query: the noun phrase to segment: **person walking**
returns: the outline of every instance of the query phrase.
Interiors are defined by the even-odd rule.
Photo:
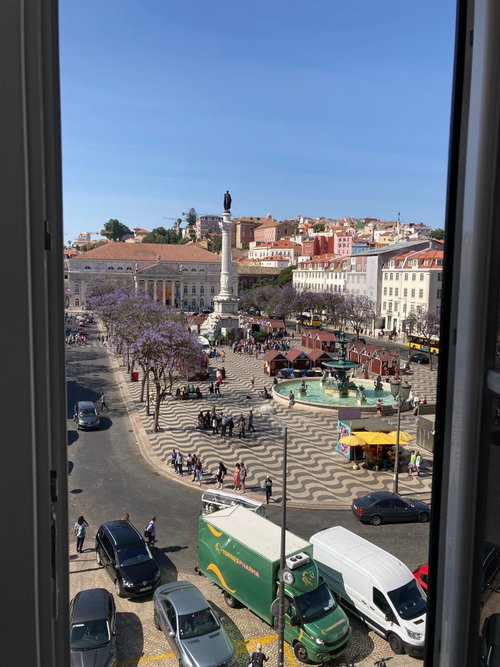
[[[108,407],[105,401],[105,397],[104,393],[102,393],[100,398],[101,406],[101,412],[105,407],[107,411],[108,409]]]
[[[129,513],[125,513],[122,519],[124,521],[128,521],[130,520],[130,516]]]
[[[238,421],[238,436],[241,440],[242,437],[245,438],[245,418],[243,414],[241,414]]]
[[[221,422],[221,432],[220,437],[224,437],[226,436],[227,422],[227,417],[224,415],[222,415]]]
[[[253,410],[251,409],[249,413],[248,420],[248,432],[255,432],[255,429],[253,425]]]
[[[86,528],[89,525],[82,515],[78,517],[76,524],[75,522],[74,530],[76,538],[76,553],[83,553],[83,545],[85,540],[86,532]]]
[[[410,459],[410,463],[409,472],[411,471],[411,476],[413,476],[413,472],[416,471],[416,452],[413,450],[411,453]]]
[[[176,468],[177,468],[176,472],[181,476],[183,476],[183,456],[180,450],[177,454],[176,461]]]
[[[212,417],[212,432],[214,435],[217,434],[218,430],[218,425],[217,418],[216,414],[213,414]]]
[[[253,390],[255,386],[255,376],[253,373],[251,376],[251,381],[250,379],[251,385],[251,389]]]
[[[240,489],[242,493],[245,493],[245,484],[247,476],[247,470],[245,465],[243,461],[242,461],[240,465]]]
[[[269,501],[272,496],[272,480],[269,475],[266,478],[264,486],[265,486],[266,502],[266,504],[269,504]]]
[[[225,466],[222,461],[219,461],[219,464],[218,469],[216,475],[217,483],[216,488],[219,489],[223,489],[223,483],[224,479],[227,474],[227,470]]]
[[[195,477],[198,484],[201,488],[202,477],[202,474],[203,470],[202,463],[200,458],[197,458],[197,460],[195,466]]]
[[[237,462],[233,471],[233,487],[235,491],[239,490],[240,486],[240,464],[238,463]]]
[[[256,650],[252,653],[249,667],[263,667],[263,663],[268,660],[267,656],[262,652],[262,644],[258,643],[256,646]]]
[[[415,469],[417,473],[417,476],[420,476],[420,473],[422,461],[422,457],[419,451],[416,452],[415,461]]]
[[[227,419],[227,425],[228,433],[229,437],[232,437],[234,428],[234,421],[231,415]]]
[[[156,516],[153,516],[147,526],[144,534],[147,540],[148,545],[153,548],[156,542]]]
[[[221,382],[220,381],[218,377],[215,383],[215,389],[214,387],[215,394],[220,395],[220,386]]]

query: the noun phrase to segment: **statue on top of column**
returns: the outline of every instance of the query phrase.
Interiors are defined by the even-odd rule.
[[[231,208],[232,199],[230,194],[227,190],[224,196],[224,212],[230,212]]]

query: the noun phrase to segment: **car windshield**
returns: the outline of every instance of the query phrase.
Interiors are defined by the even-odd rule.
[[[88,650],[97,648],[106,645],[110,640],[110,630],[108,622],[105,618],[100,620],[96,620],[73,624],[71,628],[70,639],[70,646],[72,650]]]
[[[421,588],[417,584],[414,579],[403,586],[387,593],[398,614],[404,620],[410,620],[418,617],[426,612],[427,604],[427,599]]]
[[[120,566],[124,566],[125,567],[139,564],[152,559],[152,556],[145,544],[138,544],[133,546],[123,549],[118,552],[118,558]]]
[[[319,619],[331,612],[337,606],[336,602],[326,584],[322,583],[317,589],[311,592],[295,597],[295,602],[302,618],[305,623]]]
[[[180,615],[178,619],[179,623],[179,630],[180,638],[184,640],[196,638],[218,630],[220,626],[211,609],[209,607],[204,609],[190,614]]]
[[[90,408],[80,409],[80,416],[95,416],[95,409]]]

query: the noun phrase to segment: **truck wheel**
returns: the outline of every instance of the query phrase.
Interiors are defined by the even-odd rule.
[[[231,595],[228,592],[224,591],[224,599],[227,605],[231,608],[236,608],[240,606],[238,601]]]
[[[391,633],[388,637],[388,642],[392,651],[396,654],[404,654],[404,649],[403,644],[400,638],[395,634]]]
[[[310,663],[306,647],[300,642],[295,643],[293,648],[295,657],[301,662],[306,664]]]

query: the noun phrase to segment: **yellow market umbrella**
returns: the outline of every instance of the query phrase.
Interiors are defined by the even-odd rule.
[[[393,444],[393,439],[386,433],[373,431],[365,431],[361,432],[354,432],[355,435],[363,439],[365,445],[388,445]]]
[[[400,431],[399,436],[399,440],[400,444],[403,444],[411,442],[415,440],[415,437],[409,433],[404,431]],[[392,431],[385,435],[387,435],[391,444],[397,444],[397,431]]]
[[[363,439],[356,435],[349,435],[347,436],[342,436],[339,441],[341,443],[345,445],[356,446],[362,446],[366,445],[366,443]]]

